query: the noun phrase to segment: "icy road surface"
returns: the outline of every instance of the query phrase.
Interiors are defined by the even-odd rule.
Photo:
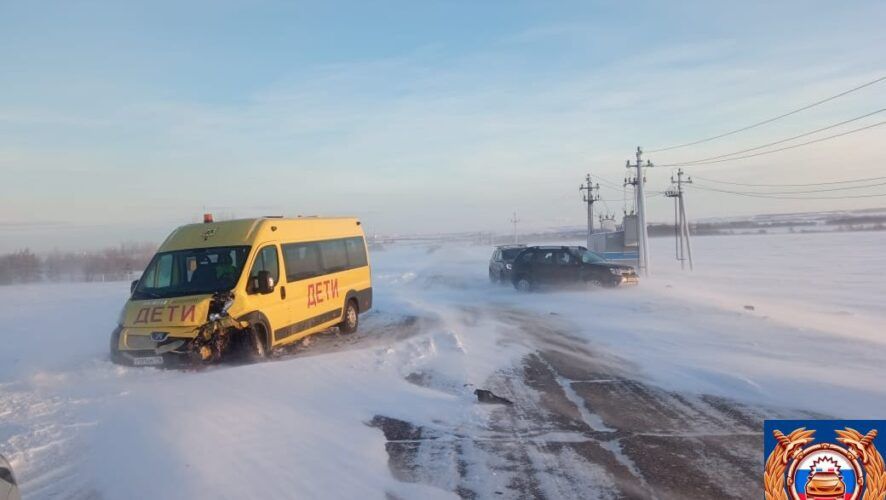
[[[0,451],[14,463],[25,498],[535,498],[759,498],[762,418],[819,415],[881,419],[886,413],[885,311],[886,233],[841,234],[716,237],[694,239],[699,270],[681,274],[670,260],[673,240],[654,239],[656,278],[629,290],[561,291],[524,295],[486,283],[487,247],[398,245],[372,254],[377,308],[362,318],[361,331],[350,337],[327,332],[269,362],[247,366],[220,366],[196,372],[120,368],[107,362],[108,337],[129,289],[126,283],[0,287],[0,311],[4,320],[0,358]],[[513,401],[513,405],[477,404],[473,391],[480,387]]]

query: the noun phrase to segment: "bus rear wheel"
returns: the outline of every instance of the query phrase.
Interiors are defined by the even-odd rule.
[[[344,312],[342,321],[339,325],[339,330],[343,333],[349,334],[357,331],[359,322],[359,311],[355,300],[352,299],[348,301]]]

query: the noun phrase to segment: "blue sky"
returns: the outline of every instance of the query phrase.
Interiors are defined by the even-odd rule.
[[[470,230],[508,231],[508,217],[516,209],[528,229],[584,223],[577,187],[587,171],[620,184],[626,160],[638,144],[650,148],[693,140],[763,119],[886,74],[886,5],[882,2],[317,2],[0,2],[0,251],[26,246],[42,250],[58,246],[85,248],[132,240],[158,240],[176,224],[197,220],[205,208],[223,217],[271,214],[355,214],[365,219],[369,231],[383,233]],[[816,146],[712,167],[697,167],[697,174],[730,181],[775,183],[810,182],[879,175],[884,171],[886,126]],[[766,127],[700,146],[649,156],[659,164],[728,152],[796,134],[885,107],[886,82]],[[884,206],[886,198],[817,201],[734,198],[696,191],[688,202],[691,217]],[[652,199],[649,220],[667,221],[672,215],[669,200]],[[648,189],[665,189],[671,169],[650,170]],[[605,188],[604,198],[622,200],[622,190]],[[621,211],[621,201],[612,201],[608,208]]]

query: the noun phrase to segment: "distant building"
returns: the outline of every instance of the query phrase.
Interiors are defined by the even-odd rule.
[[[613,229],[606,232],[607,227],[603,226],[604,231],[594,233],[591,237],[591,250],[602,255],[608,260],[637,267],[639,263],[637,215],[628,214],[624,216],[622,230],[615,230],[614,224],[609,227]]]

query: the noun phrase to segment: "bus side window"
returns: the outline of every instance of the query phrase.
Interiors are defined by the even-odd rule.
[[[368,264],[364,240],[362,237],[353,237],[345,239],[349,268],[356,268],[365,266]]]
[[[314,242],[308,243],[283,244],[283,252],[287,281],[291,282],[318,276],[323,274],[322,265],[320,261],[319,243]]]
[[[347,249],[344,239],[336,239],[334,240],[328,240],[320,242],[320,246],[323,264],[323,269],[325,273],[333,273],[343,271],[349,269]]]

